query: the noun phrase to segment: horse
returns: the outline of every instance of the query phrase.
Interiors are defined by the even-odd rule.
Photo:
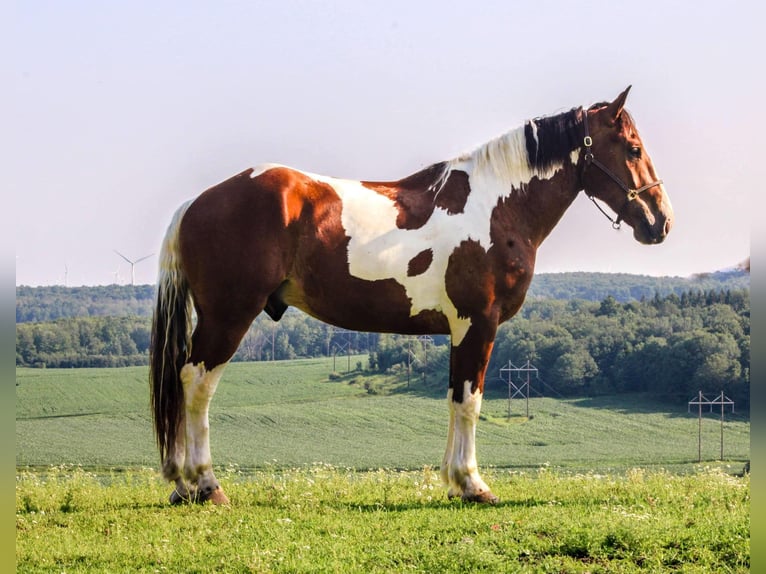
[[[537,249],[581,191],[607,205],[617,215],[614,219],[598,206],[617,228],[625,221],[640,244],[661,244],[671,228],[674,216],[670,201],[625,104],[630,86],[614,100],[527,121],[522,125],[455,159],[438,162],[398,181],[355,181],[320,175],[272,163],[249,169],[204,191],[178,208],[163,239],[150,349],[151,406],[163,477],[176,484],[169,502],[229,502],[214,473],[209,442],[209,405],[225,368],[255,317],[264,311],[276,322],[291,305],[326,323],[355,331],[450,335],[450,363],[448,387],[449,425],[441,475],[449,496],[484,504],[499,501],[477,471],[475,433],[482,402],[485,374],[498,326],[519,312],[532,279]]]

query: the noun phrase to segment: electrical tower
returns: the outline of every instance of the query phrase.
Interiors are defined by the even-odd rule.
[[[350,363],[352,347],[352,337],[357,332],[345,329],[344,329],[331,327],[329,330],[330,336],[327,341],[328,350],[327,351],[328,357],[330,354],[332,342],[333,371],[334,373],[336,368],[335,361],[338,351],[346,351],[347,359],[347,372],[351,372],[351,368]],[[333,338],[337,335],[341,335],[343,343],[333,342]]]
[[[530,373],[534,371],[536,378],[540,378],[538,370],[528,359],[525,365],[517,367],[509,360],[507,366],[500,368],[500,378],[507,382],[508,386],[508,417],[510,420],[511,414],[511,407],[512,397],[521,396],[525,398],[526,417],[529,418]],[[521,376],[517,384],[513,381],[514,374],[526,373],[525,376]]]

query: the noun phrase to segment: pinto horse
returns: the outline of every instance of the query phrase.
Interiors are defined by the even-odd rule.
[[[176,484],[170,502],[196,501],[229,502],[214,474],[209,443],[208,407],[226,366],[255,317],[264,310],[276,322],[290,305],[330,324],[353,330],[413,334],[448,334],[452,337],[448,386],[449,432],[440,473],[450,496],[488,504],[498,501],[477,471],[475,433],[483,395],[485,373],[498,326],[518,312],[531,282],[537,249],[581,190],[607,204],[617,215],[612,224],[628,223],[637,241],[648,245],[662,242],[673,225],[671,203],[637,132],[633,119],[623,107],[630,87],[612,101],[532,120],[465,155],[435,164],[398,181],[382,182],[343,180],[272,164],[251,168],[209,189],[177,210],[162,245],[158,293],[151,342],[151,400],[163,476]]]

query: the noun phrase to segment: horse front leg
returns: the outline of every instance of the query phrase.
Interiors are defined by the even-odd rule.
[[[476,457],[475,438],[476,428],[480,413],[483,394],[485,374],[493,344],[496,327],[488,324],[481,328],[472,326],[458,346],[451,347],[450,372],[450,387],[448,393],[448,399],[450,418],[447,445],[441,468],[442,481],[449,486],[448,497],[460,496],[466,501],[495,504],[499,499],[491,491],[479,474]]]

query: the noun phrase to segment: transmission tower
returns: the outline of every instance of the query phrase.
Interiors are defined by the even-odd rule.
[[[508,392],[508,417],[510,420],[511,414],[511,407],[512,399],[517,396],[521,396],[525,398],[525,408],[526,412],[525,416],[529,418],[530,373],[534,371],[536,378],[539,378],[538,368],[531,364],[528,359],[524,366],[517,367],[509,360],[507,366],[500,368],[500,378],[506,381],[507,376]],[[515,374],[519,375],[521,373],[525,373],[516,384],[513,379]]]

